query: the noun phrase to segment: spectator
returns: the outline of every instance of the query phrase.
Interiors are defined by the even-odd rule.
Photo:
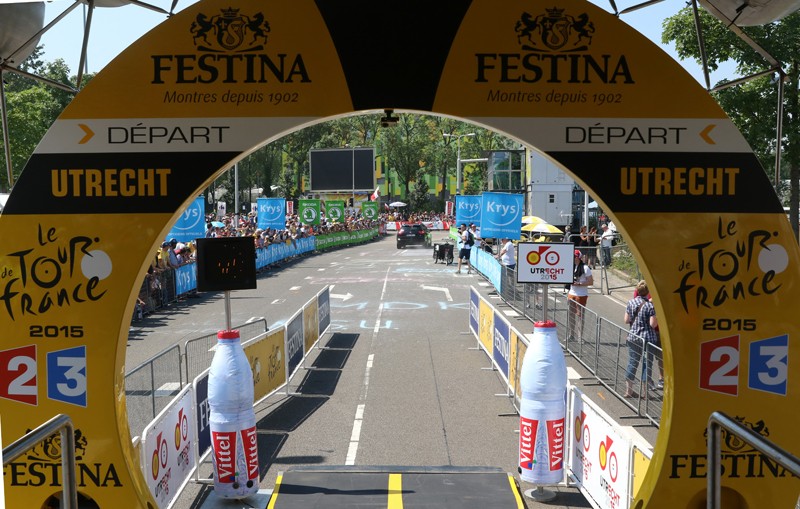
[[[573,282],[570,286],[568,293],[569,312],[568,323],[568,337],[570,341],[575,340],[575,331],[578,330],[581,338],[583,334],[584,318],[584,310],[588,300],[588,287],[593,284],[593,278],[591,269],[582,261],[580,251],[576,249],[574,252],[574,259]],[[580,321],[580,327],[577,326]]]
[[[514,270],[516,266],[516,252],[513,242],[507,238],[501,238],[501,249],[497,257],[503,266],[510,270]]]
[[[610,229],[606,223],[603,223],[601,227],[603,232],[600,239],[600,245],[602,254],[601,259],[601,265],[605,267],[610,266],[612,261],[611,248],[613,244],[613,240],[616,235],[614,231]]]
[[[472,245],[474,245],[474,237],[463,222],[459,228],[459,252],[458,265],[456,273],[460,275],[462,264],[466,264],[467,268],[467,274],[471,274],[470,256]]]
[[[642,354],[646,343],[655,343],[658,339],[654,328],[658,326],[653,304],[648,300],[649,294],[649,289],[646,282],[642,280],[636,286],[637,295],[628,302],[624,317],[625,323],[630,325],[630,330],[627,339],[627,343],[629,355],[629,360],[625,376],[626,385],[625,398],[637,398],[638,394],[633,390],[633,384]],[[642,380],[649,380],[652,361],[646,358],[642,363]]]

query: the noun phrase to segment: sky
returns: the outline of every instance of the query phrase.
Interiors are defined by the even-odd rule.
[[[131,43],[165,20],[167,16],[144,8],[129,4],[121,7],[96,8],[94,13],[87,60],[89,72],[98,72]],[[40,42],[45,47],[45,60],[65,59],[73,73],[77,72],[81,47],[84,6],[75,9],[46,33]],[[621,19],[660,46],[677,61],[676,53],[671,46],[661,44],[661,26],[664,19],[675,14],[686,5],[685,0],[666,0],[658,4],[622,15]],[[72,0],[55,0],[46,4],[46,24],[52,20],[72,4]],[[691,59],[679,63],[705,87],[702,67]],[[732,65],[722,67],[710,77],[712,85],[723,78],[736,78]],[[615,0],[619,10],[639,4],[642,0]],[[167,11],[170,7],[171,0],[144,0]],[[610,0],[590,0],[595,4],[611,13]],[[196,0],[178,0],[176,12],[192,4]],[[97,0],[98,3],[122,4],[122,0]]]

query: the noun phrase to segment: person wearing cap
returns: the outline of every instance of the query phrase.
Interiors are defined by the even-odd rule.
[[[591,268],[587,265],[583,263],[580,250],[574,249],[574,259],[573,282],[570,286],[568,294],[569,311],[568,324],[568,340],[575,340],[575,330],[579,330],[582,338],[584,310],[588,300],[588,289],[593,283],[593,278]],[[577,326],[580,321],[580,327]]]

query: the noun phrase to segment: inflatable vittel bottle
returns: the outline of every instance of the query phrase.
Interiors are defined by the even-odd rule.
[[[214,478],[214,489],[217,496],[228,499],[239,499],[255,494],[259,488],[259,472],[255,414],[253,409],[254,391],[252,371],[242,348],[238,330],[218,331],[218,341],[209,372],[208,389],[208,402],[210,410],[209,424],[211,436]]]
[[[522,394],[520,410],[519,469],[521,480],[537,484],[557,484],[563,480],[563,466],[566,444],[565,428],[567,375],[565,358],[557,337],[556,323],[550,321],[534,323],[534,334],[524,356],[520,373],[520,386]]]

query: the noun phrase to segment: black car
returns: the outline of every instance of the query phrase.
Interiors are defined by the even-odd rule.
[[[397,248],[400,249],[408,245],[414,244],[426,246],[428,245],[428,236],[429,230],[424,224],[418,223],[403,223],[397,233]]]

